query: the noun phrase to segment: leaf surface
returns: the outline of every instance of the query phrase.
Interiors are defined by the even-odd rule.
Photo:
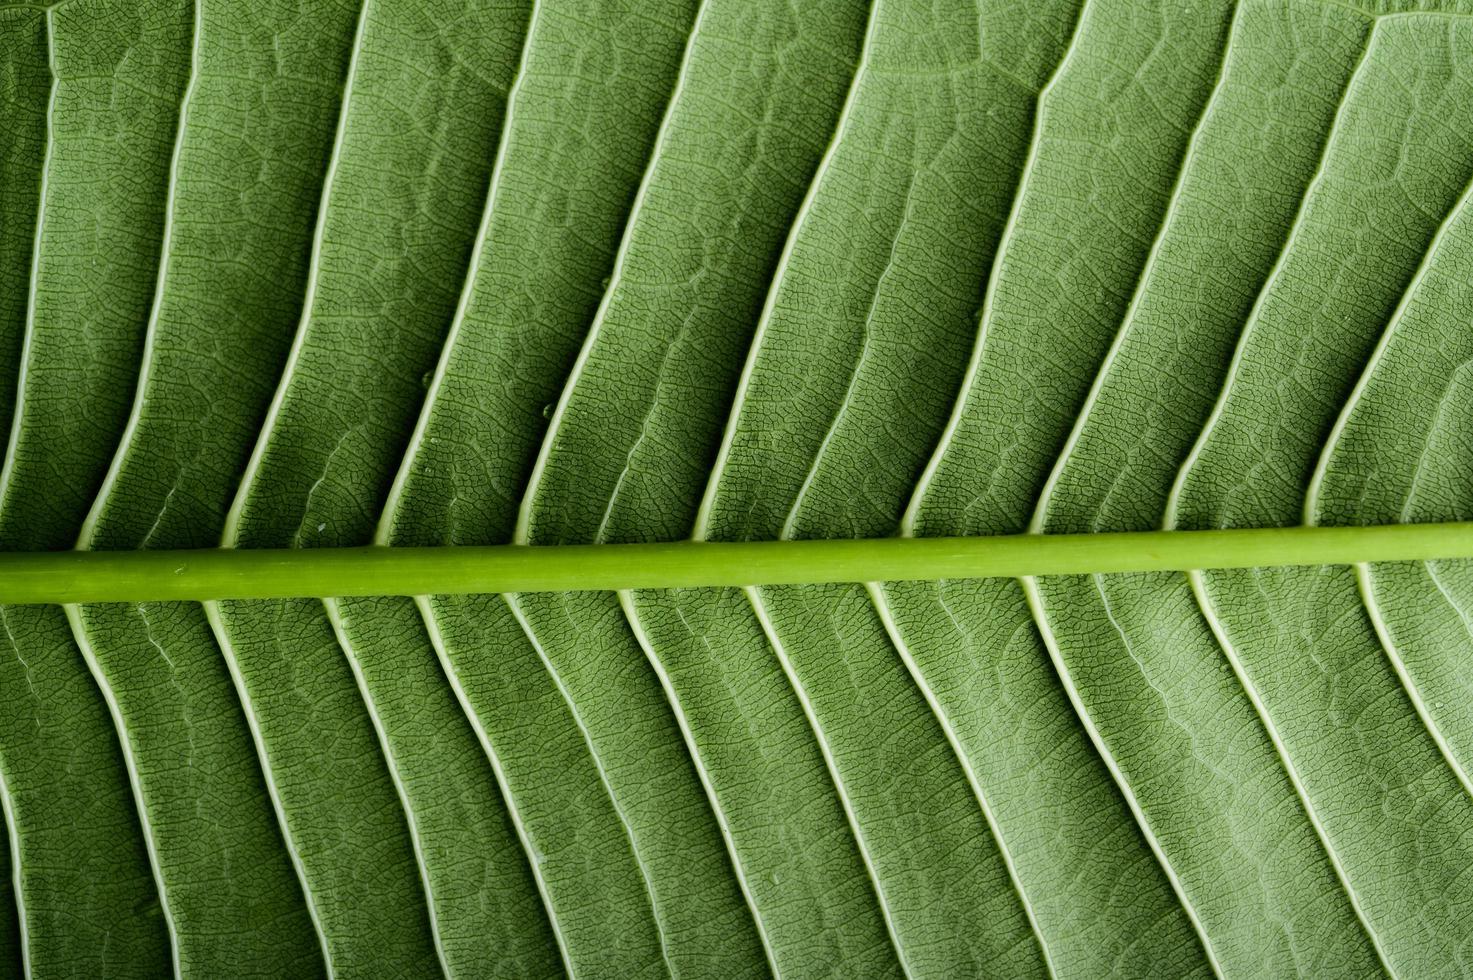
[[[490,545],[573,557],[576,547],[667,542],[716,562],[700,543],[783,541],[1068,534],[1470,521],[1473,26],[1460,2],[1045,0],[1033,4],[743,0],[434,0],[291,5],[66,0],[50,7],[0,3],[0,373],[8,441],[0,471],[0,547],[9,552],[151,550],[187,576],[193,550],[386,556],[383,596],[236,597],[0,607],[0,787],[9,874],[0,888],[0,961],[6,974],[452,976],[1459,976],[1472,972],[1473,568],[1465,558],[1307,567],[1286,536],[1277,567],[1138,572],[799,584],[548,592],[411,595],[403,549]]]

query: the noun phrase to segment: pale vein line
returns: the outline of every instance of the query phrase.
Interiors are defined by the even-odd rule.
[[[650,400],[643,413],[638,434],[625,453],[622,467],[609,495],[599,522],[592,537],[592,543],[599,544],[607,543],[607,534],[625,485],[635,470],[635,457],[649,436],[659,400],[658,387],[672,359],[674,348],[690,326],[691,314],[687,313],[674,341],[665,350],[655,376],[656,391],[652,393]]]
[[[997,845],[1009,879],[1038,945],[1047,971],[1051,978],[1059,975],[1032,903],[1022,882],[1015,861],[974,768],[946,711],[917,664],[894,616],[882,583],[869,581],[865,586],[894,647],[939,724],[959,763]]]
[[[317,934],[326,972],[330,979],[336,976],[328,937],[317,902],[317,898],[309,884],[309,876],[298,844],[293,834],[276,780],[264,734],[260,728],[248,688],[220,613],[219,602],[201,603],[213,631],[242,708],[244,717],[256,750],[265,786],[282,835],[283,844],[300,884],[308,914]]]
[[[1457,201],[1440,223],[1350,394],[1347,398],[1327,438],[1308,485],[1304,500],[1303,520],[1306,525],[1317,526],[1321,513],[1321,497],[1330,466],[1349,423],[1384,360],[1385,354],[1427,277],[1453,226],[1473,201],[1473,179],[1469,180]],[[1360,562],[1354,566],[1358,592],[1379,643],[1419,720],[1466,793],[1473,797],[1473,784],[1432,715],[1419,688],[1399,652],[1374,591],[1370,564]],[[1440,593],[1456,611],[1462,612],[1443,587],[1430,562],[1423,565]],[[1415,490],[1415,479],[1401,514],[1402,523],[1408,522]]]
[[[1146,257],[1137,274],[1132,294],[1110,347],[1099,367],[1066,439],[1041,490],[1026,532],[1043,534],[1054,491],[1086,429],[1093,410],[1111,376],[1116,359],[1132,334],[1139,310],[1155,272],[1163,246],[1174,229],[1179,204],[1215,108],[1220,104],[1228,78],[1228,49],[1232,44],[1244,7],[1237,7],[1223,40],[1223,47],[1209,96],[1199,113],[1176,172],[1163,214]],[[1034,578],[1022,579],[1030,610],[1045,639],[1047,648],[1076,711],[1121,791],[1200,939],[1212,970],[1221,977],[1222,971],[1206,929],[1147,818],[1127,780],[1084,707],[1050,626],[1046,623],[1047,612]],[[1128,641],[1106,602],[1105,613],[1122,640]]]
[[[850,122],[862,81],[868,73],[873,41],[879,20],[878,11],[883,0],[876,0],[870,10],[859,62],[851,81],[834,130],[791,223],[772,280],[769,285],[740,376],[720,445],[696,514],[692,535],[692,540],[705,540],[720,484],[739,426],[740,417],[777,303],[791,265],[791,259]]]
[[[482,213],[471,248],[463,282],[448,329],[445,334],[429,389],[390,487],[374,533],[374,544],[387,545],[392,537],[393,523],[398,517],[412,465],[421,446],[454,352],[470,305],[492,224],[493,208],[510,146],[513,111],[518,95],[527,79],[527,66],[542,10],[542,0],[533,0],[532,8],[521,43],[521,53],[515,78],[508,89],[501,121],[501,132],[482,204]],[[323,603],[356,680],[389,766],[389,771],[409,825],[409,837],[414,845],[414,856],[427,897],[436,955],[446,976],[452,976],[440,928],[439,913],[418,824],[406,789],[402,783],[387,732],[373,702],[373,696],[343,626],[336,600],[326,599]],[[551,923],[558,940],[558,951],[571,977],[572,967],[556,923]],[[542,877],[531,854],[526,854],[539,890],[542,890]],[[457,683],[452,679],[461,707],[466,708]],[[500,782],[499,762],[492,762],[492,768]],[[479,727],[467,711],[467,719],[473,727]],[[502,784],[502,794],[510,802],[510,794]],[[516,818],[517,832],[521,835],[520,818]],[[446,668],[446,676],[455,676]]]
[[[966,413],[972,390],[979,375],[987,345],[990,323],[1001,272],[1036,170],[1041,146],[1048,98],[1082,46],[1083,28],[1094,0],[1085,0],[1081,7],[1070,42],[1051,76],[1039,92],[1035,102],[1034,125],[1028,153],[1006,222],[996,247],[978,319],[978,331],[966,370],[960,381],[952,413],[914,489],[900,522],[899,534],[906,537],[914,536],[919,509]]]
[[[1457,375],[1461,370],[1461,365],[1448,380],[1433,410],[1406,489],[1405,499],[1398,520],[1403,523],[1413,523],[1415,508],[1433,451],[1433,442],[1447,423],[1447,415],[1457,397]]]
[[[554,444],[571,399],[604,326],[612,300],[621,283],[636,224],[648,197],[655,172],[691,73],[694,49],[712,0],[703,0],[687,40],[676,83],[657,132],[656,139],[634,200],[626,219],[624,235],[617,250],[612,271],[589,330],[567,378],[541,444],[518,509],[512,540],[515,544],[528,544],[532,510]]]
[[[178,931],[158,851],[158,842],[145,801],[145,795],[139,774],[136,753],[120,704],[91,644],[81,617],[81,606],[70,604],[62,607],[70,626],[77,646],[107,706],[115,729],[125,765],[132,797],[141,827],[150,868],[158,893],[162,914],[170,941],[171,963],[174,976],[178,978],[182,976]]]
[[[775,978],[781,978],[773,945],[768,935],[763,918],[749,885],[749,876],[742,861],[727,817],[710,774],[703,763],[694,735],[673,683],[642,624],[635,603],[635,594],[628,590],[620,590],[616,594],[627,621],[662,687],[711,808],[733,867],[738,886],[746,902],[764,951],[770,971]]]
[[[460,294],[421,410],[384,504],[372,543],[379,545],[391,545],[394,527],[399,515],[414,462],[422,447],[471,305],[494,219],[495,205],[512,140],[514,110],[521,90],[528,77],[533,42],[542,13],[544,0],[533,0],[516,75],[507,93],[500,137],[484,200],[480,223],[474,239]]]
[[[1206,930],[1180,879],[1153,830],[1131,787],[1084,704],[1066,664],[1043,607],[1042,598],[1035,578],[1021,578],[1020,582],[1024,590],[1028,606],[1061,683],[1081,724],[1112,777],[1199,939],[1209,966],[1217,977],[1222,978],[1224,974]]]
[[[445,675],[463,712],[472,728],[485,754],[507,807],[508,815],[524,853],[562,962],[570,980],[576,977],[573,960],[559,922],[543,871],[543,863],[524,823],[500,757],[484,724],[465,690],[438,623],[436,615],[430,605],[431,596],[414,596],[413,600],[425,625],[428,636]]]
[[[845,133],[865,75],[879,18],[877,2],[871,12],[859,67],[852,82],[835,132],[810,185],[786,241],[774,280],[769,290],[742,373],[719,451],[698,510],[692,539],[699,541],[705,538],[725,465],[730,457],[742,410],[785,276],[789,268],[791,255],[825,176]],[[904,968],[909,971],[878,875],[871,860],[857,819],[848,800],[828,746],[805,692],[793,671],[757,591],[753,589],[744,589],[777,653],[784,670],[802,704],[842,802],[878,898],[890,937]],[[934,712],[959,760],[1000,850],[1008,874],[1016,890],[1028,922],[1038,942],[1047,968],[1052,976],[1054,968],[1031,906],[1018,880],[1013,862],[991,810],[946,718],[892,626],[892,619],[876,595],[871,584],[871,596],[890,635],[912,675]],[[796,517],[818,470],[818,466],[848,405],[859,370],[869,346],[870,335],[866,329],[864,344],[849,385],[849,392],[830,426],[784,523],[780,537],[791,538]],[[1041,127],[1042,114],[1041,103],[1073,51],[1078,36],[1076,23],[1076,34],[1053,76],[1040,93],[1035,127]],[[1003,238],[1012,226],[1023,191],[1021,186],[1014,199],[1014,210]],[[1036,128],[1024,179],[1031,169],[1038,141]],[[961,403],[949,423],[942,443],[954,430]],[[880,280],[889,272],[894,260],[892,241],[891,261],[882,273]],[[936,458],[940,455],[939,446],[926,473],[933,472]],[[917,488],[913,502],[923,493],[923,486]],[[968,372],[969,380],[976,367],[975,359]],[[987,292],[990,299],[992,290],[991,281]],[[999,245],[998,256],[1004,251]],[[970,386],[964,382],[963,390]]]
[[[625,223],[626,232],[614,257],[614,267],[589,330],[560,395],[518,508],[512,541],[525,545],[532,505],[554,441],[573,391],[593,348],[605,319],[611,299],[622,276],[629,248],[630,235],[650,189],[651,181],[691,71],[692,53],[709,6],[704,0],[688,35],[676,84],[656,134],[653,148]],[[464,710],[488,755],[510,809],[544,904],[566,968],[572,977],[573,960],[561,931],[536,854],[524,828],[491,740],[466,696],[445,649],[435,613],[429,606],[429,597],[416,597],[427,629]],[[489,190],[473,257],[454,320],[437,365],[429,396],[417,422],[408,452],[396,475],[376,537],[377,544],[386,544],[403,494],[412,460],[423,438],[435,400],[435,394],[447,370],[454,340],[460,333],[486,236],[491,225],[493,193]],[[515,595],[505,595],[505,601],[560,691],[579,729],[611,804],[619,817],[649,897],[666,971],[672,971],[666,939],[657,911],[653,887],[622,807],[613,792],[592,739],[558,673],[554,670],[530,625],[523,616]],[[524,45],[521,67],[508,99],[501,144],[492,173],[492,190],[499,179],[509,141],[504,132],[510,130],[514,96],[526,76],[527,49]],[[541,6],[533,8],[533,25]]]
[[[1430,273],[1436,255],[1443,246],[1454,225],[1473,201],[1473,177],[1469,177],[1458,199],[1439,224],[1401,296],[1350,394],[1343,405],[1327,438],[1308,485],[1305,497],[1303,521],[1308,525],[1316,525],[1320,517],[1320,498],[1330,463],[1353,414],[1362,400],[1403,320]],[[1409,515],[1404,511],[1401,522],[1406,523]]]
[[[129,416],[105,476],[81,526],[76,547],[83,550],[90,547],[106,504],[119,477],[123,463],[140,424],[153,371],[160,319],[172,253],[180,176],[180,167],[190,111],[199,82],[203,27],[202,0],[195,0],[190,59],[190,76],[181,99],[178,124],[167,177],[167,195],[158,269],[156,274],[154,293],[146,325],[142,358]],[[164,504],[173,493],[171,488]],[[162,520],[162,507],[157,519]]]
[[[696,44],[712,0],[702,1],[686,41],[677,78],[660,123],[655,140],[631,208],[625,220],[624,233],[615,255],[612,270],[584,341],[560,393],[518,507],[512,543],[528,544],[532,509],[557,436],[575,390],[605,324],[612,301],[622,280],[636,225],[648,197],[658,164],[692,72]],[[626,817],[608,782],[602,762],[558,673],[554,670],[529,623],[525,621],[515,594],[503,597],[558,688],[583,736],[587,749],[627,837],[649,900],[665,969],[673,975],[668,949],[651,882]],[[439,631],[427,603],[421,607],[433,635]],[[550,918],[555,922],[552,906],[544,890]],[[571,974],[572,964],[564,947],[564,958]],[[490,751],[490,739],[483,739],[484,743]]]
[[[302,350],[313,307],[333,183],[342,154],[350,107],[351,95],[363,47],[372,0],[363,0],[351,45],[334,140],[324,178],[310,254],[302,312],[285,367],[259,435],[225,519],[221,546],[236,547],[240,519]],[[334,973],[327,937],[309,880],[309,876],[295,841],[272,773],[268,750],[256,718],[217,602],[205,602],[204,607],[234,681],[256,746],[267,786],[289,855],[297,872],[313,924],[317,929],[328,974]]]
[[[442,939],[437,904],[418,822],[409,797],[409,791],[402,779],[386,726],[378,711],[362,667],[344,628],[337,600],[325,597],[322,602],[335,636],[353,675],[387,765],[387,769],[406,820],[416,865],[427,900],[426,904],[433,942],[439,965],[447,977],[452,975]]]
[[[1066,440],[1041,491],[1027,529],[1031,534],[1045,531],[1048,510],[1055,488],[1086,429],[1088,420],[1111,375],[1115,362],[1128,339],[1132,336],[1138,312],[1154,276],[1163,246],[1174,228],[1186,182],[1200,151],[1204,135],[1227,86],[1229,57],[1225,46],[1211,93],[1199,115],[1176,173],[1165,212],[1137,278],[1131,297],[1109,349],[1099,368]],[[1225,44],[1230,47],[1248,4],[1235,7]]]
[[[86,548],[92,539],[100,512],[114,485],[127,445],[134,434],[144,401],[144,386],[147,380],[171,254],[182,154],[190,108],[199,81],[202,16],[198,0],[193,5],[189,76],[181,97],[168,171],[165,208],[154,294],[145,332],[144,351],[129,418],[103,482],[81,527],[77,547]],[[159,843],[153,828],[138,767],[136,752],[119,701],[90,641],[79,604],[62,606],[78,648],[106,703],[117,734],[150,865],[170,941],[171,963],[175,978],[183,975],[178,930],[159,855]]]
[[[614,269],[594,318],[593,324],[566,383],[546,433],[520,506],[513,538],[514,543],[524,544],[528,542],[532,507],[541,479],[570,400],[605,322],[612,299],[620,282],[637,217],[649,191],[650,183],[690,73],[694,44],[710,4],[703,2],[690,36],[679,76],[669,105],[660,126],[655,145],[626,224],[626,232],[616,256]],[[809,213],[823,175],[829,165],[849,117],[849,112],[863,72],[864,60],[870,37],[878,19],[872,7],[860,65],[853,78],[833,136],[823,156],[792,224],[779,261],[776,277],[767,294],[757,328],[757,336],[749,350],[753,352],[744,367],[736,400],[730,412],[728,425],[713,473],[708,481],[707,492],[698,508],[693,536],[698,540],[703,536],[709,515],[710,497],[719,481],[721,467],[728,451],[747,382],[750,378],[753,357],[770,316],[780,283],[802,224]],[[738,864],[737,878],[744,895],[747,899],[768,954],[769,964],[776,974],[776,966],[772,958],[770,946],[754,903],[745,883],[734,848],[729,844],[728,849],[734,863]],[[557,676],[544,655],[532,630],[520,614],[515,596],[507,595],[506,600],[556,680]],[[728,833],[721,810],[715,799],[714,790],[701,775],[725,838]],[[893,942],[903,965],[904,959],[882,898],[882,910]],[[662,670],[657,666],[663,684],[668,684]],[[688,742],[692,758],[696,757],[693,743]],[[677,716],[684,732],[683,718],[677,708]],[[576,712],[571,699],[567,699],[570,710]],[[858,829],[851,815],[851,826],[858,834]],[[639,857],[631,834],[631,847]],[[650,902],[654,902],[653,889]],[[591,754],[593,750],[591,742],[589,746]],[[698,771],[702,767],[697,760]],[[602,777],[601,763],[599,769]]]
[[[28,918],[22,886],[23,880],[22,876],[21,835],[11,790],[5,777],[3,753],[0,753],[0,809],[3,813],[7,830],[10,857],[13,896],[16,907],[23,977],[30,980],[33,973],[30,954]],[[31,677],[30,666],[22,654],[3,607],[0,607],[0,626],[13,653],[25,672],[26,682],[32,698],[37,696]]]
[[[814,737],[847,820],[863,865],[875,894],[884,925],[901,969],[909,978],[916,975],[909,965],[880,876],[871,855],[868,842],[841,778],[835,758],[806,690],[792,665],[783,642],[775,629],[758,589],[746,586],[743,590],[792,690],[797,698]]]
[[[343,151],[350,112],[351,97],[366,34],[370,7],[374,0],[363,0],[351,45],[334,140],[325,172],[306,276],[306,284],[302,310],[286,363],[247,465],[239,480],[236,494],[226,515],[221,543],[222,547],[236,547],[243,511],[252,493],[254,483],[302,354],[313,315],[332,192]]]
[[[17,376],[10,437],[0,469],[0,507],[9,495],[16,465],[17,448],[22,436],[24,415],[28,402],[25,396],[36,325],[43,233],[47,211],[48,189],[56,145],[55,111],[60,83],[56,57],[54,10],[49,8],[45,12],[48,66],[51,82],[46,113],[46,143],[41,170],[28,285],[27,304]]]
[[[10,436],[0,469],[0,508],[2,508],[10,486],[15,462],[16,447],[21,435],[27,372],[35,324],[43,225],[46,211],[49,177],[56,142],[54,121],[59,79],[56,62],[54,16],[50,8],[43,13],[46,32],[48,71],[50,78],[46,115],[46,143],[41,167],[28,287],[27,306],[16,385],[15,405]],[[23,976],[28,980],[33,976],[30,933],[28,927],[21,866],[21,837],[14,808],[13,794],[0,765],[0,801],[6,820],[12,864],[11,871],[20,937]],[[8,622],[4,629],[10,636]],[[12,645],[20,655],[12,637]]]
[[[1329,137],[1321,151],[1317,167],[1302,197],[1290,233],[1282,244],[1270,272],[1256,296],[1234,350],[1224,382],[1211,412],[1192,447],[1183,461],[1168,493],[1163,519],[1163,529],[1175,529],[1186,481],[1209,442],[1224,413],[1230,395],[1241,374],[1246,353],[1260,326],[1263,308],[1285,271],[1285,265],[1307,223],[1308,209],[1328,176],[1328,164],[1347,129],[1343,124],[1354,94],[1365,84],[1365,69],[1370,51],[1376,41],[1374,27],[1333,114]]]
[[[1434,9],[1432,4],[1425,9],[1393,10],[1373,15],[1375,21],[1420,20],[1450,21],[1454,23],[1473,21],[1473,15],[1455,10],[1443,9]],[[1324,2],[1351,9],[1365,14],[1365,8],[1345,0],[1324,0]]]
[[[1354,567],[1359,592],[1373,627],[1387,657],[1423,725],[1467,794],[1473,798],[1473,780],[1458,760],[1454,751],[1434,719],[1396,646],[1375,591],[1373,566],[1368,563],[1357,563]],[[1448,591],[1435,571],[1435,562],[1424,562],[1423,567],[1441,597],[1458,615],[1469,635],[1473,638],[1473,621]]]
[[[516,74],[507,94],[499,142],[484,198],[482,213],[458,301],[422,409],[388,494],[374,535],[374,544],[390,545],[394,524],[404,500],[413,463],[421,448],[470,308],[494,218],[495,205],[510,148],[517,100],[528,77],[532,49],[543,8],[542,0],[533,0]],[[574,974],[573,962],[553,908],[541,867],[518,810],[500,760],[481,721],[471,705],[448,655],[427,597],[415,597],[415,603],[443,671],[488,760],[523,851],[565,970],[571,978]],[[406,797],[401,795],[410,824],[427,894],[431,894],[431,916],[435,924],[436,947],[448,975],[428,874],[420,850],[417,827]],[[367,687],[359,682],[367,704],[368,700]],[[351,648],[343,636],[344,650]],[[386,755],[393,759],[384,740]]]
[[[898,249],[904,228],[911,219],[914,206],[914,187],[916,178],[913,173],[906,194],[902,217],[893,237],[886,264],[875,284],[862,329],[862,343],[850,373],[840,405],[835,412],[815,453],[780,531],[779,538],[792,538],[797,530],[797,523],[809,495],[818,478],[822,464],[840,430],[841,426],[854,402],[866,364],[870,357],[874,339],[873,319],[885,281],[895,269]]]
[[[1212,433],[1224,414],[1234,388],[1241,375],[1244,357],[1261,323],[1262,309],[1284,272],[1286,262],[1307,223],[1308,208],[1328,176],[1328,165],[1339,140],[1345,139],[1345,117],[1353,98],[1365,81],[1369,53],[1375,45],[1377,28],[1373,28],[1336,108],[1330,130],[1316,170],[1302,198],[1291,232],[1279,251],[1270,273],[1258,294],[1235,349],[1226,378],[1210,416],[1180,468],[1168,495],[1162,527],[1175,529],[1187,479],[1211,439]],[[1201,571],[1187,573],[1196,602],[1260,719],[1300,802],[1364,931],[1388,975],[1394,975],[1380,940],[1371,926],[1339,858],[1260,696],[1252,685],[1212,605]],[[1306,490],[1306,512],[1318,493],[1319,467]],[[1336,431],[1342,426],[1337,418]]]
[[[725,465],[730,457],[743,408],[794,249],[822,185],[848,128],[869,68],[883,0],[876,0],[870,11],[860,58],[833,134],[791,226],[773,281],[769,288],[731,409],[720,447],[697,512],[692,540],[704,541]],[[743,589],[772,645],[788,681],[799,700],[829,772],[876,895],[888,935],[903,971],[912,974],[882,885],[858,819],[849,800],[829,746],[805,690],[794,671],[757,590]],[[848,406],[871,342],[869,319],[874,310],[873,299],[864,329],[864,340],[842,403],[823,438],[779,533],[781,540],[792,537],[796,519]],[[882,283],[894,265],[898,231],[887,263],[876,284],[876,300]],[[986,817],[1001,848],[1001,838],[984,801],[974,785]],[[1042,948],[1042,939],[1025,898],[1025,913]],[[907,193],[905,215],[911,211],[912,197]],[[1013,873],[1010,857],[1003,855],[1011,877]],[[1043,956],[1051,975],[1053,971],[1045,949]]]
[[[3,816],[6,824],[12,886],[17,915],[22,965],[22,976],[27,980],[31,980],[33,973],[30,949],[30,938],[26,906],[23,895],[21,840],[12,790],[4,774],[4,766],[0,764],[0,812]]]
[[[1084,1],[1076,18],[1069,43],[1050,76],[1035,97],[1033,126],[1028,151],[1003,230],[996,247],[978,319],[978,331],[952,412],[914,489],[900,520],[899,532],[902,537],[914,536],[918,511],[966,410],[967,401],[981,367],[994,298],[1008,244],[1016,228],[1039,155],[1045,118],[1045,103],[1081,45],[1089,0]],[[902,638],[879,583],[865,583],[869,596],[896,650],[940,724],[959,762],[989,826],[1050,975],[1055,975],[1055,968],[1044,935],[1019,877],[1010,852],[971,763],[944,712]]]
[[[1333,846],[1285,745],[1258,692],[1248,676],[1232,644],[1209,596],[1202,571],[1186,572],[1197,605],[1230,665],[1240,685],[1251,702],[1311,825],[1321,844],[1360,924],[1388,976],[1396,976],[1380,939],[1372,926],[1350,881],[1338,854]]]
[[[583,719],[575,699],[538,638],[520,605],[519,597],[514,594],[506,594],[503,599],[556,687],[572,718],[593,763],[600,782],[621,825],[632,856],[636,862],[652,914],[652,922],[660,944],[663,963],[667,973],[673,978],[677,972],[670,961],[669,948],[651,875],[637,844],[635,833],[624,808],[615,791],[595,745],[594,737]]]

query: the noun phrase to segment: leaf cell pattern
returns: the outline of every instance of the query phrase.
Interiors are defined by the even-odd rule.
[[[971,0],[324,0],[316,5],[191,0],[0,2],[0,391],[0,548],[12,551],[723,541],[1433,522],[1473,519],[1473,12],[1440,0]],[[0,973],[30,976],[1469,976],[1473,959],[1473,562],[710,589],[0,607],[0,798],[9,844],[0,881]]]

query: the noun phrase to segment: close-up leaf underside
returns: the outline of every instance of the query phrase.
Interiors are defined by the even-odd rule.
[[[0,977],[1469,977],[1473,960],[1473,2],[1458,0],[65,0],[0,6],[0,516]]]

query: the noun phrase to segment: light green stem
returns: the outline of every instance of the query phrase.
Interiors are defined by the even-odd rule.
[[[1473,556],[1473,522],[1355,527],[1304,527],[1230,530],[729,543],[399,548],[0,553],[0,603],[15,604],[600,590],[975,578],[1444,559]]]

